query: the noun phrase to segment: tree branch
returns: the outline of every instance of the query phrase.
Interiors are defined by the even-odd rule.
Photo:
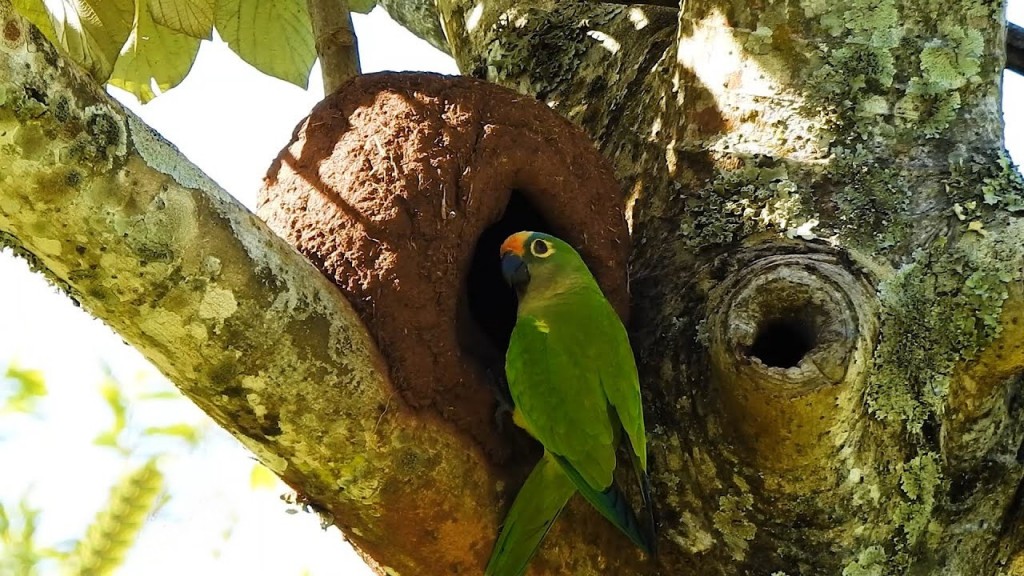
[[[1024,75],[1024,28],[1012,22],[1008,22],[1007,29],[1006,68],[1016,73]]]
[[[394,399],[387,370],[361,320],[332,283],[135,116],[121,107],[75,65],[65,60],[28,22],[16,14],[8,0],[0,2],[0,245],[11,248],[94,316],[103,320],[143,354],[201,408],[314,505],[328,512],[362,552],[384,559],[403,574],[430,571],[409,566],[417,558],[444,558],[452,541],[439,533],[437,514],[455,523],[475,518],[484,527],[474,532],[477,544],[464,552],[475,560],[485,555],[496,515],[498,495],[481,453],[468,449],[440,419],[410,411]],[[411,524],[406,541],[393,540],[396,525]]]
[[[347,0],[308,0],[307,3],[315,39],[316,50],[320,60],[325,94],[330,94],[347,81],[361,72],[359,63],[358,44],[353,27]]]

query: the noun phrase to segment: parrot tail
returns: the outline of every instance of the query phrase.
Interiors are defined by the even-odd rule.
[[[576,487],[560,466],[546,451],[519,491],[507,515],[484,572],[485,576],[521,576],[557,517],[570,497],[576,492]]]
[[[613,482],[607,489],[600,491],[593,488],[586,482],[575,468],[563,457],[553,453],[554,457],[582,495],[607,519],[611,522],[635,544],[653,558],[655,549],[653,533],[648,534],[642,529],[628,500]]]
[[[650,545],[649,553],[652,558],[656,560],[658,555],[657,544],[657,535],[654,504],[649,476],[647,472],[643,467],[639,458],[633,450],[626,448],[630,454],[635,472],[640,485],[641,495],[644,507],[645,535]]]

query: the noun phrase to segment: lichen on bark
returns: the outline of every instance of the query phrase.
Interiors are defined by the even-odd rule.
[[[999,3],[868,0],[839,4],[811,0],[794,3],[686,2],[680,11],[574,2],[489,3],[478,13],[473,2],[438,2],[461,69],[533,94],[583,126],[615,163],[633,219],[634,339],[646,388],[657,491],[663,500],[662,533],[687,558],[665,560],[703,574],[813,566],[821,573],[997,573],[1008,570],[1019,519],[1022,433],[1020,297],[1023,273],[1020,179],[1002,151],[999,99],[1003,12]],[[777,254],[834,254],[854,276],[872,288],[874,345],[854,360],[864,366],[842,400],[819,415],[834,422],[827,432],[837,450],[818,461],[818,475],[768,473],[722,442],[745,443],[746,402],[723,404],[730,378],[707,370],[709,297],[734,271]],[[797,396],[783,413],[800,420]],[[649,25],[626,31],[641,16]],[[766,369],[765,378],[791,377]],[[795,436],[763,441],[793,443]],[[666,13],[679,19],[667,28]],[[794,497],[792,486],[809,488]]]

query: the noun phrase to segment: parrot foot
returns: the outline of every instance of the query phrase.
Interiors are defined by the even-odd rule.
[[[490,378],[492,386],[494,390],[497,404],[494,415],[495,424],[499,433],[503,433],[506,421],[505,415],[514,415],[515,407],[508,389],[507,382],[503,375],[488,369],[486,372]]]
[[[504,433],[505,425],[507,421],[506,415],[513,416],[515,409],[514,405],[502,395],[497,395],[497,405],[494,416],[496,425],[499,433]]]

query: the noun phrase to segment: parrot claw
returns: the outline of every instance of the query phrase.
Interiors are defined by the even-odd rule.
[[[495,424],[499,433],[504,433],[506,419],[504,416],[507,414],[511,416],[514,413],[515,407],[508,389],[507,382],[503,376],[489,369],[488,368],[487,373],[491,380],[494,389],[497,405],[494,415]]]
[[[496,427],[499,433],[503,433],[507,419],[504,417],[507,415],[511,417],[513,415],[515,408],[510,401],[503,397],[503,395],[498,395],[497,400],[497,406],[494,415]]]

